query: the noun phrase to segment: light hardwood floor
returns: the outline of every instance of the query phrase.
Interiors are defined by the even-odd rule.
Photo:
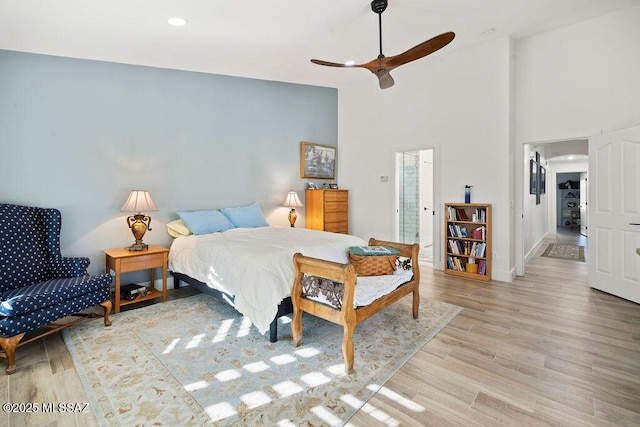
[[[439,300],[465,307],[460,314],[401,368],[349,423],[358,426],[389,425],[561,425],[640,425],[640,306],[591,289],[587,286],[587,263],[536,257],[526,267],[526,274],[510,284],[494,281],[488,283],[463,280],[426,267],[422,269],[422,298]],[[0,373],[0,389],[6,402],[86,402],[86,398],[61,337],[54,336],[20,348],[17,355],[18,371],[10,377]],[[85,426],[97,425],[90,414],[59,414],[3,415],[0,425]],[[178,291],[170,291],[171,299],[191,295],[194,291],[184,288]],[[577,242],[579,238],[573,233],[547,241]],[[546,242],[537,253],[543,253]]]

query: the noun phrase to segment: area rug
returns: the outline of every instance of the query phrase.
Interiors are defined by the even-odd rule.
[[[584,252],[584,248],[585,247],[571,244],[566,244],[550,243],[547,247],[541,256],[550,258],[554,258],[578,261],[585,262]]]
[[[358,325],[355,331],[355,366],[351,375],[345,375],[341,348],[342,328],[309,315],[303,316],[303,336],[301,345],[296,349],[292,343],[290,322],[280,321],[278,342],[272,343],[232,308],[203,293],[193,296],[112,315],[113,325],[105,328],[99,319],[64,330],[64,338],[89,399],[91,408],[99,424],[104,426],[163,425],[199,426],[206,425],[342,425],[412,356],[454,318],[461,308],[444,303],[421,300],[419,320],[411,318],[411,297],[405,298]]]

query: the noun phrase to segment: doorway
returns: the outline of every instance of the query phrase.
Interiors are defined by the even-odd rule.
[[[403,243],[418,243],[420,247],[419,260],[428,263],[433,263],[434,233],[434,149],[421,150],[398,152],[396,154],[397,200],[396,199],[397,240]]]
[[[525,265],[535,256],[547,235],[576,234],[586,240],[588,233],[588,195],[589,153],[588,140],[582,138],[522,144],[517,145],[518,150],[517,157],[523,160],[515,164],[522,168],[518,174],[517,188],[523,189],[516,205],[516,218],[522,218],[516,224],[515,258],[516,275],[520,276],[524,275]],[[530,194],[529,164],[533,152],[540,152],[546,168],[546,192],[541,199],[541,205],[536,205]],[[570,186],[579,188],[562,190],[559,185],[569,180],[574,181]],[[566,197],[571,191],[573,198],[563,199],[563,192]],[[566,208],[563,219],[561,208]],[[581,184],[585,189],[580,189]]]
[[[580,187],[581,179],[581,172],[573,172],[571,173],[556,173],[556,179],[558,186],[556,197],[556,223],[559,232],[565,230],[570,232],[579,233],[581,228],[582,218],[581,212],[583,192]]]

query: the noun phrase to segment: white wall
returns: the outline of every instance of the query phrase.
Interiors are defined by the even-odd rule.
[[[498,257],[493,263],[493,278],[510,281],[509,246],[511,216],[509,206],[510,147],[509,138],[509,82],[510,40],[500,39],[474,48],[426,58],[392,71],[396,84],[392,89],[380,90],[374,77],[363,73],[363,84],[339,91],[339,125],[340,157],[338,172],[341,188],[350,189],[350,230],[357,235],[391,239],[393,235],[393,155],[395,151],[435,148],[435,164],[439,166],[434,190],[437,198],[434,266],[442,268],[442,211],[444,202],[464,202],[464,185],[473,185],[472,202],[493,204],[493,248]],[[391,175],[390,182],[379,182],[382,175]]]
[[[593,135],[603,131],[625,128],[640,123],[640,6],[638,6],[549,32],[520,40],[516,43],[517,101],[517,138],[519,143],[568,139]]]

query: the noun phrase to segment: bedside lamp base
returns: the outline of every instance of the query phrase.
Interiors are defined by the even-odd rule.
[[[294,225],[297,219],[297,215],[294,208],[292,208],[289,213],[288,217],[290,224],[291,227],[295,227],[295,225]]]
[[[143,251],[148,250],[148,245],[144,243],[140,242],[140,243],[137,242],[132,245],[126,248],[130,251]]]

